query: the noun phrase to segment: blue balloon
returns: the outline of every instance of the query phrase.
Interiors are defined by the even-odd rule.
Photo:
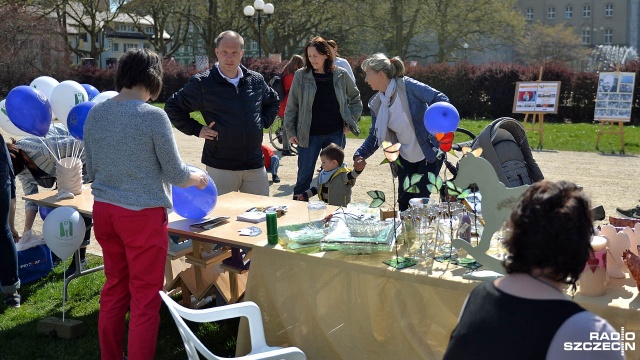
[[[86,91],[88,95],[88,100],[90,101],[101,92],[96,88],[93,86],[89,84],[81,84],[82,86]]]
[[[90,101],[86,101],[78,104],[73,107],[69,113],[67,119],[67,124],[70,134],[75,138],[79,140],[83,140],[83,131],[87,116],[89,112],[96,104]]]
[[[455,132],[458,126],[460,119],[457,109],[452,105],[446,102],[437,102],[428,107],[424,115],[424,124],[427,131],[434,136],[438,133],[446,134],[450,132]]]
[[[44,220],[50,212],[54,210],[54,208],[53,207],[49,207],[39,206],[39,213],[43,221]]]
[[[212,179],[207,174],[208,180],[208,184],[205,189],[201,190],[194,186],[184,188],[173,186],[172,187],[173,210],[182,217],[189,219],[200,219],[206,217],[216,206],[218,194],[217,189]],[[204,171],[194,166],[188,165],[191,172],[197,172],[201,173]]]
[[[30,134],[37,136],[45,136],[49,129],[52,119],[52,113],[51,106],[45,95],[41,92],[29,86],[18,86],[11,90],[7,96],[5,104],[7,115],[12,123],[21,130]]]

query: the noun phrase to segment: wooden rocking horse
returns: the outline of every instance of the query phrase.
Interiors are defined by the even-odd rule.
[[[499,179],[492,165],[479,155],[483,152],[481,148],[472,151],[468,148],[462,148],[463,156],[460,160],[458,172],[453,182],[457,187],[465,188],[474,183],[477,185],[482,196],[481,205],[485,225],[478,245],[474,246],[470,243],[462,239],[454,239],[451,244],[457,248],[462,248],[477,261],[487,269],[503,274],[505,270],[500,260],[487,254],[490,247],[491,239],[495,232],[499,230],[510,215],[522,195],[530,185],[525,185],[513,188],[507,188]]]

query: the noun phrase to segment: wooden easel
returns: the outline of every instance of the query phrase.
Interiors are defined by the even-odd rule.
[[[626,122],[619,119],[599,119],[593,121],[598,121],[600,124],[597,135],[596,145],[595,148],[600,151],[599,146],[599,142],[602,135],[620,135],[621,147],[620,154],[625,154],[624,145],[625,147],[624,138],[624,127],[623,123]],[[620,72],[619,64],[616,68],[615,74]],[[619,124],[618,125],[618,129],[615,129],[615,123]],[[605,130],[605,125],[609,125],[608,129]]]
[[[595,148],[600,151],[599,146],[599,142],[602,135],[620,135],[621,147],[620,154],[625,154],[624,145],[625,147],[624,138],[624,129],[623,122],[618,119],[600,119],[597,120],[600,124],[597,136],[596,144]],[[615,128],[615,123],[619,124],[618,125],[618,129]],[[605,130],[605,125],[609,125],[608,129]]]
[[[529,113],[524,113],[525,115],[523,122],[523,126],[526,132],[538,132],[539,136],[539,143],[536,149],[540,150],[543,148],[544,128],[544,113],[536,112],[531,112]],[[544,65],[540,67],[538,80],[536,82],[542,81],[542,77]],[[527,122],[531,114],[531,124],[527,127]],[[536,117],[538,122],[538,126],[536,129]]]

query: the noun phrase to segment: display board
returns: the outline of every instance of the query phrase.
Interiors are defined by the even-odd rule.
[[[595,106],[594,117],[595,121],[605,121],[626,122],[630,121],[633,101],[633,95],[635,79],[635,73],[629,72],[600,72]]]
[[[538,81],[536,82],[517,82],[513,106],[513,113],[547,113],[556,114],[558,109],[559,96],[561,81]]]

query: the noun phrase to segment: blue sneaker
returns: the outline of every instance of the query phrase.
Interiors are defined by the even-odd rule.
[[[630,209],[626,209],[616,208],[617,212],[627,218],[636,219],[640,219],[640,205]]]
[[[17,293],[13,294],[5,294],[4,297],[4,302],[7,306],[15,308],[20,308],[21,298],[21,296]]]

